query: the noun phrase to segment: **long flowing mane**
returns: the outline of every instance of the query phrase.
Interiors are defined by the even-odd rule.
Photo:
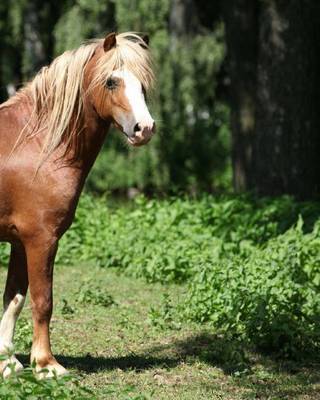
[[[96,39],[82,45],[78,49],[67,51],[58,57],[48,66],[42,68],[32,81],[1,107],[13,104],[25,95],[31,98],[34,107],[29,122],[19,135],[19,142],[23,136],[33,136],[44,130],[46,131],[46,138],[42,151],[43,155],[49,155],[56,149],[63,139],[68,143],[82,131],[80,125],[83,108],[83,99],[85,95],[83,88],[83,81],[85,69],[96,50],[103,45],[103,39]],[[107,78],[115,69],[124,68],[128,69],[139,79],[146,90],[151,86],[154,80],[151,57],[147,45],[137,33],[127,32],[116,35],[117,45],[98,60],[94,70],[94,76],[87,91],[94,89],[98,85],[103,85]],[[32,129],[25,129],[28,125]]]

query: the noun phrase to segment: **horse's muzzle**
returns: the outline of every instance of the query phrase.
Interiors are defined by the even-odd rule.
[[[136,146],[141,146],[148,143],[152,137],[155,132],[155,123],[153,120],[152,123],[147,124],[143,125],[139,123],[135,124],[134,131],[133,135],[129,136],[128,137],[128,141],[131,145]]]

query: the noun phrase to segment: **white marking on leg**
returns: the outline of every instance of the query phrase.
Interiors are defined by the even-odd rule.
[[[45,378],[53,377],[55,375],[59,376],[68,374],[68,371],[61,365],[52,357],[46,365],[39,365],[38,361],[47,358],[47,353],[43,351],[40,345],[34,343],[32,347],[30,360],[31,364],[35,362],[36,366],[35,367],[35,371],[40,379]]]
[[[47,366],[43,367],[36,366],[36,369],[35,369],[39,379],[51,378],[55,376],[61,376],[68,375],[68,371],[61,365],[57,363],[55,364],[48,364]]]
[[[17,372],[23,369],[22,365],[16,358],[12,353],[13,351],[13,339],[16,321],[21,311],[25,301],[25,297],[18,293],[10,302],[6,307],[2,318],[0,324],[0,355],[8,355],[8,358],[5,360],[0,362],[0,373],[1,371],[4,378],[9,376],[13,370]]]
[[[56,374],[57,376],[64,375],[68,374],[68,372],[63,366],[58,363],[54,357],[49,358],[47,365],[39,365],[39,360],[42,360],[48,358],[47,352],[43,350],[42,346],[37,342],[34,341],[31,351],[31,356],[30,358],[31,364],[36,363],[35,370],[39,378],[47,378],[52,377]]]
[[[0,362],[0,372],[2,372],[3,379],[4,378],[6,378],[10,376],[13,371],[17,373],[18,372],[22,370],[23,370],[23,366],[17,359],[14,355],[12,355],[5,360]]]
[[[26,297],[20,294],[15,294],[17,295],[13,298],[5,309],[3,316],[0,323],[0,354],[7,354],[13,351],[13,339],[16,321],[22,309]]]

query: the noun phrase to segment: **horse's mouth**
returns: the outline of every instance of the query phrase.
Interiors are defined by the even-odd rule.
[[[135,147],[138,147],[146,144],[150,141],[151,137],[151,136],[144,137],[140,137],[134,136],[136,137],[131,137],[126,134],[127,140],[129,144]]]
[[[135,147],[139,147],[137,146],[143,145],[136,142],[136,138],[129,136],[126,132],[122,130],[123,134],[126,136],[127,140],[127,142],[131,145]]]
[[[153,132],[152,132],[148,135],[145,136],[141,135],[141,131],[137,132],[136,132],[134,136],[132,136],[125,132],[125,131],[121,125],[116,121],[114,121],[114,125],[120,130],[122,131],[122,132],[125,136],[126,137],[129,144],[134,147],[138,147],[144,145],[148,143],[153,135]]]

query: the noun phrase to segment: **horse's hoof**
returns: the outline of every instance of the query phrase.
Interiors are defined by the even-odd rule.
[[[7,358],[7,359],[0,362],[0,373],[2,374],[3,378],[7,378],[13,373],[17,373],[23,370],[23,366],[17,359],[14,355],[11,356]]]
[[[55,364],[49,364],[43,367],[37,366],[36,367],[36,374],[39,379],[43,379],[52,378],[58,376],[63,376],[68,374],[68,371],[61,365],[57,363],[53,363]]]

